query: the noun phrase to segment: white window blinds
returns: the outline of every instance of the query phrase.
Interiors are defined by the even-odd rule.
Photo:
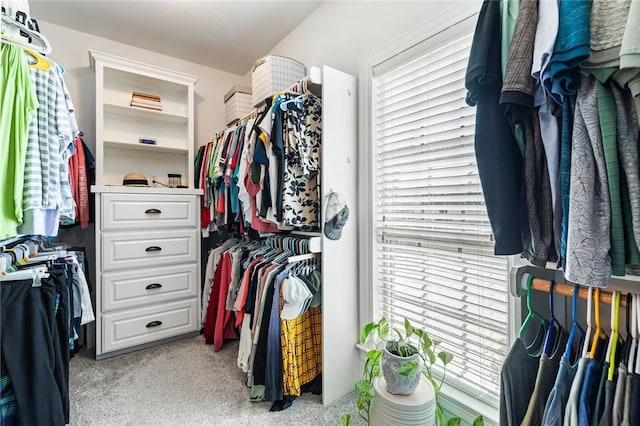
[[[374,223],[376,234],[374,253],[376,311],[401,327],[403,316],[424,326],[434,338],[443,342],[441,348],[454,353],[454,360],[448,367],[448,383],[474,395],[483,394],[492,405],[497,401],[501,365],[508,349],[508,307],[507,260],[494,256],[490,225],[486,212],[474,154],[475,109],[465,103],[464,78],[473,36],[473,26],[451,28],[374,68],[373,94],[374,174]]]

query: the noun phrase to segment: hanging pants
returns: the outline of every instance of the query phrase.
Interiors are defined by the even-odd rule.
[[[0,375],[9,377],[14,390],[19,424],[33,426],[56,426],[65,424],[62,396],[54,372],[56,356],[54,349],[54,337],[52,331],[52,320],[55,320],[55,311],[49,310],[49,304],[44,301],[50,298],[51,286],[32,287],[32,280],[0,282],[0,325],[2,329],[0,335],[1,362]]]
[[[54,375],[61,397],[65,422],[69,424],[69,361],[70,341],[72,309],[71,303],[72,299],[71,291],[72,281],[69,266],[64,265],[61,270],[50,270],[50,277],[42,280],[43,296],[47,312],[55,314],[49,317],[53,338],[54,360]]]

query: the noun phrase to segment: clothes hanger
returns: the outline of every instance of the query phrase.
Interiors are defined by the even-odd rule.
[[[37,31],[33,30],[2,13],[1,18],[1,33],[0,38],[2,42],[24,48],[28,48],[42,54],[46,54],[51,53],[52,49],[50,44],[46,37]],[[27,34],[28,39],[22,36],[22,34]]]
[[[629,351],[629,357],[627,365],[627,369],[629,373],[633,372],[635,367],[636,351],[637,342],[636,338],[637,332],[637,315],[638,295],[634,294],[632,297],[633,301],[632,303],[631,328],[631,335],[627,338],[630,338],[632,342]]]
[[[589,348],[592,326],[592,317],[593,291],[593,287],[588,287],[587,308],[587,328],[585,334],[585,339],[583,343],[582,358],[588,358],[590,353]]]
[[[570,359],[573,345],[573,342],[576,337],[576,333],[580,334],[579,335],[578,347],[585,337],[585,331],[580,325],[577,320],[577,302],[579,290],[579,285],[574,283],[574,288],[572,298],[572,324],[566,347],[564,355],[567,359]]]
[[[45,266],[39,266],[34,268],[21,270],[15,272],[11,272],[6,275],[0,275],[0,282],[16,281],[23,280],[32,280],[32,287],[39,287],[41,284],[40,279],[49,277],[48,268]]]
[[[287,259],[288,258],[294,254],[288,250],[284,250],[276,256],[272,261],[274,263],[279,264],[283,264]]]
[[[633,351],[635,355],[633,362],[636,363],[629,368],[629,372],[633,367],[635,374],[640,374],[640,354],[636,351],[640,346],[638,343],[637,335],[640,325],[640,308],[637,303],[640,303],[640,294],[635,294],[635,301],[634,306],[636,313],[636,321],[633,322],[637,325],[634,331],[635,340],[636,345]]]
[[[551,279],[550,283],[549,296],[549,307],[550,317],[545,338],[544,345],[544,353],[550,356],[554,345],[554,342],[559,335],[562,328],[560,324],[555,317],[554,312],[554,299],[553,295],[555,283],[555,279]]]
[[[527,289],[526,302],[528,313],[519,331],[518,335],[520,339],[524,339],[524,335],[527,328],[531,321],[537,318],[540,322],[543,328],[546,327],[547,321],[531,307],[531,286],[534,278],[533,275],[529,275],[527,282]],[[537,341],[537,334],[536,339]]]
[[[614,291],[612,301],[614,303],[612,307],[612,335],[610,341],[610,351],[607,358],[609,360],[608,381],[613,381],[614,375],[617,368],[616,359],[616,353],[620,337],[619,334],[619,316],[621,293],[618,291]]]
[[[302,92],[304,93],[299,94],[293,98],[282,101],[278,104],[280,108],[283,111],[287,111],[291,109],[288,107],[290,104],[294,104],[296,110],[301,111],[302,109],[302,102],[305,98],[309,96],[309,95],[310,94]]]
[[[600,288],[596,288],[594,297],[595,299],[595,315],[596,329],[593,340],[590,353],[590,359],[595,359],[598,345],[600,338],[604,339],[608,338],[601,326],[600,319]]]
[[[632,339],[631,332],[631,325],[632,303],[632,295],[628,292],[625,297],[626,299],[626,314],[625,316],[626,328],[625,328],[627,335],[623,345],[622,361],[626,367],[628,364],[630,353]]]
[[[612,292],[610,320],[611,327],[611,331],[610,338],[608,342],[605,357],[605,362],[610,362],[611,355],[612,351],[612,347],[615,345],[614,334],[616,332],[615,315],[615,299],[617,291]]]
[[[24,51],[31,59],[36,60],[33,63],[29,61],[29,66],[33,68],[47,71],[51,69],[51,63],[45,58],[41,55],[35,52],[30,49],[25,48]]]

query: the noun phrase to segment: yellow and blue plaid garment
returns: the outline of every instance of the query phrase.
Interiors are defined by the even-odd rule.
[[[322,372],[322,320],[321,307],[311,308],[298,317],[291,320],[281,320],[281,337],[283,364],[284,395],[295,396],[300,396],[300,390],[302,386],[310,382]],[[282,289],[281,285],[281,310],[283,305]]]

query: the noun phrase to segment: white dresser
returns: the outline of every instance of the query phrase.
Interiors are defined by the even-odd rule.
[[[119,187],[93,187],[96,197],[96,256],[97,262],[96,317],[96,358],[100,359],[142,348],[177,336],[184,337],[199,333],[200,279],[199,198],[200,190],[185,189],[135,188]]]

